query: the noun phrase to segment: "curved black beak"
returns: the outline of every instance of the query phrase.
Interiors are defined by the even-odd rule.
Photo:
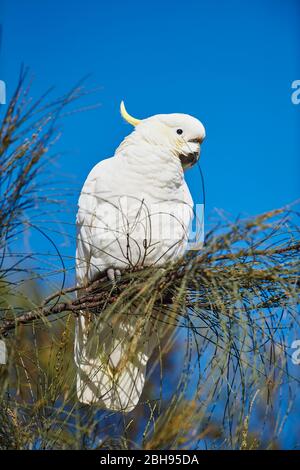
[[[181,154],[180,156],[180,160],[183,167],[184,168],[188,168],[192,166],[197,162],[199,158],[200,152],[196,151],[198,152],[192,152],[188,154]]]

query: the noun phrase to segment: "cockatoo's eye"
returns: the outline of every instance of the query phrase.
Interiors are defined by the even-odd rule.
[[[177,131],[177,135],[178,133],[179,135],[183,134],[183,130],[181,129],[177,129],[176,133]]]

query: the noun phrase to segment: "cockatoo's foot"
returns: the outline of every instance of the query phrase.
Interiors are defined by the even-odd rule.
[[[118,269],[110,268],[106,270],[108,280],[114,283],[119,280],[120,280],[121,276],[121,271]]]

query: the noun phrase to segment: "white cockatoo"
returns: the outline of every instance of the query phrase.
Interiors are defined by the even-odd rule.
[[[199,161],[200,147],[205,137],[205,128],[199,120],[187,114],[162,114],[139,120],[129,115],[122,101],[120,110],[124,119],[134,127],[133,132],[126,137],[117,149],[114,156],[100,162],[92,169],[85,182],[80,195],[77,222],[76,277],[78,287],[86,287],[104,271],[114,284],[123,270],[148,266],[161,266],[183,255],[187,244],[190,225],[193,218],[193,201],[184,177],[184,171]],[[75,343],[75,361],[77,365],[77,394],[80,401],[87,404],[94,404],[107,409],[129,412],[137,405],[144,386],[147,362],[157,342],[157,334],[151,330],[151,322],[141,329],[137,327],[137,315],[122,316],[122,312],[112,313],[108,316],[92,316],[97,325],[89,335],[91,319],[82,313],[77,321]],[[134,354],[127,353],[134,341]]]

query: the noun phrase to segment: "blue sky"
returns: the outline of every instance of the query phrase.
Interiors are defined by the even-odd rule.
[[[2,18],[3,30],[0,77],[7,82],[8,96],[14,90],[21,61],[29,66],[35,77],[34,94],[37,95],[53,84],[57,93],[67,90],[83,76],[91,72],[87,85],[102,88],[89,100],[101,103],[100,108],[68,118],[64,133],[56,149],[64,152],[53,172],[74,174],[79,188],[93,164],[112,154],[119,143],[131,129],[119,116],[119,102],[124,97],[129,112],[141,118],[157,113],[182,112],[194,115],[202,120],[207,130],[207,139],[203,147],[201,163],[205,177],[207,210],[208,215],[215,208],[223,209],[234,216],[241,214],[253,214],[286,204],[299,197],[300,106],[291,103],[291,82],[300,78],[299,1],[261,0],[203,0],[179,2],[154,0],[150,2],[73,0],[71,5],[69,1],[2,0]],[[189,172],[188,179],[195,200],[200,201],[199,174],[196,168]]]

